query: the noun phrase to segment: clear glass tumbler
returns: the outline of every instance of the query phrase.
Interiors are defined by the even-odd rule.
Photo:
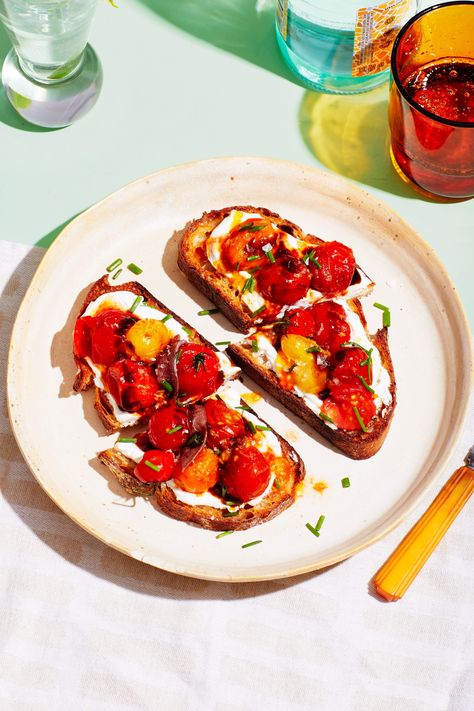
[[[14,108],[27,120],[40,126],[57,127],[68,125],[85,114],[96,101],[102,82],[102,70],[97,56],[87,40],[91,22],[99,0],[0,0],[0,18],[12,40],[13,50],[6,56],[2,72],[2,80],[7,95]]]

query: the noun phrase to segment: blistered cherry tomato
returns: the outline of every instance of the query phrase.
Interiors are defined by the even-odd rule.
[[[205,402],[205,407],[208,425],[208,433],[207,442],[210,447],[220,449],[227,449],[231,447],[239,437],[245,436],[245,426],[242,416],[236,411],[230,408],[221,399],[210,399]]]
[[[247,220],[234,228],[226,239],[222,250],[224,261],[227,267],[233,270],[240,271],[258,267],[269,262],[263,251],[262,248],[268,244],[274,245],[277,235],[269,221],[256,218]]]
[[[169,480],[172,476],[176,461],[173,453],[169,451],[152,450],[145,452],[142,459],[135,467],[134,472],[137,479],[144,482],[163,482]]]
[[[353,384],[341,384],[337,386],[333,386],[329,397],[325,399],[321,409],[322,413],[330,417],[338,428],[349,430],[361,430],[362,428],[357,418],[354,408],[356,408],[366,428],[376,413],[376,408],[372,394],[364,388],[363,384],[353,382]]]
[[[341,349],[337,354],[336,359],[336,364],[331,374],[331,382],[337,384],[345,382],[352,382],[356,379],[360,380],[359,376],[364,378],[369,385],[372,383],[372,368],[369,368],[367,353],[360,348],[354,347]]]
[[[186,343],[180,348],[176,366],[178,379],[180,397],[185,398],[201,398],[210,395],[217,390],[224,380],[220,368],[219,361],[214,351],[203,345],[192,343]]]
[[[320,266],[319,267],[312,261],[308,262],[312,273],[311,287],[324,294],[330,296],[341,293],[347,290],[352,280],[356,265],[355,259],[352,250],[345,245],[336,241],[333,241],[322,244],[314,249],[314,257]]]
[[[315,328],[314,315],[311,308],[300,309],[296,309],[286,312],[285,319],[289,321],[286,331],[289,334],[295,334],[304,336],[308,338],[313,338]]]
[[[125,352],[125,344],[124,335],[129,328],[135,323],[136,319],[132,315],[116,309],[109,309],[102,312],[97,316],[93,318],[93,322],[91,325],[91,357],[94,363],[101,365],[110,365],[118,358],[120,354]]]
[[[311,307],[315,324],[315,329],[313,335],[314,339],[320,347],[334,354],[341,346],[341,344],[350,340],[350,336],[351,332],[350,327],[346,320],[345,312],[342,306],[331,301],[316,303]]]
[[[258,286],[261,293],[268,300],[281,305],[288,304],[292,304],[304,297],[311,283],[311,273],[308,267],[300,260],[290,256],[285,256],[274,263],[263,267],[257,273]]]
[[[73,340],[73,345],[74,355],[79,358],[84,358],[91,355],[91,330],[94,320],[90,315],[77,319],[75,326]]]
[[[130,412],[136,412],[143,411],[155,405],[159,388],[153,369],[150,365],[127,359],[117,361],[108,367],[105,376],[105,385],[121,409]]]
[[[153,445],[161,450],[172,450],[177,451],[184,445],[190,434],[190,426],[187,408],[179,407],[172,403],[157,410],[152,416],[149,423],[148,434]]]
[[[184,490],[192,493],[199,494],[206,492],[217,483],[219,474],[219,460],[212,450],[204,447],[190,464],[186,468],[182,469],[176,468],[174,474],[174,479],[177,485]]]
[[[248,501],[258,496],[263,493],[268,485],[270,478],[270,468],[269,464],[263,455],[257,448],[252,445],[240,445],[234,449],[224,466],[222,477],[222,482],[226,488],[231,497],[244,502]]]

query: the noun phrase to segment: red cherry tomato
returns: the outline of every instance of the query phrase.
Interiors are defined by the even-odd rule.
[[[153,445],[161,450],[172,450],[177,451],[184,445],[190,434],[190,426],[187,408],[178,407],[173,403],[170,404],[157,410],[151,417],[148,430],[149,438]]]
[[[312,274],[311,284],[312,288],[326,295],[334,295],[346,291],[350,284],[355,271],[356,263],[352,250],[345,245],[336,241],[327,242],[314,249],[314,257],[320,266],[318,268],[311,260],[309,264]]]
[[[274,245],[277,236],[270,222],[266,220],[257,218],[247,220],[236,227],[225,240],[222,252],[225,264],[232,270],[240,271],[258,267],[269,262],[268,260],[261,248],[268,244]]]
[[[288,255],[274,263],[262,268],[257,274],[258,287],[262,295],[268,300],[281,305],[288,304],[292,304],[304,297],[311,283],[311,273],[308,267],[299,260]]]
[[[355,406],[366,428],[376,413],[376,409],[373,397],[370,392],[359,383],[352,384],[346,383],[336,386],[332,386],[330,396],[324,400],[321,410],[325,415],[329,416],[337,427],[347,430],[362,430],[361,426],[354,411]]]
[[[142,459],[135,467],[134,472],[137,479],[144,482],[163,482],[169,480],[172,476],[176,461],[173,453],[169,451],[151,450],[145,452]]]
[[[268,485],[270,478],[270,467],[267,461],[263,455],[257,448],[252,445],[242,445],[236,447],[232,452],[224,467],[222,475],[222,482],[226,488],[231,497],[244,502],[248,501],[258,496],[263,493]]]
[[[208,432],[207,443],[211,448],[224,449],[228,449],[232,447],[236,439],[245,435],[245,426],[242,416],[236,411],[230,408],[221,399],[210,399],[205,402],[205,407],[208,425]]]
[[[121,409],[130,412],[138,412],[146,410],[156,404],[159,387],[153,370],[150,365],[126,359],[115,361],[107,370],[105,376],[105,385]]]
[[[84,358],[91,355],[91,329],[94,321],[93,317],[87,316],[77,319],[75,326],[73,340],[73,345],[74,355],[79,358]]]
[[[287,327],[287,334],[298,334],[309,338],[313,338],[315,327],[314,315],[311,308],[302,309],[302,308],[286,312],[285,319],[289,320],[289,325]]]
[[[186,343],[180,348],[178,360],[176,365],[180,396],[184,398],[201,398],[210,395],[217,390],[223,381],[223,377],[220,371],[219,361],[214,351],[203,345],[192,343]]]
[[[93,322],[91,325],[91,357],[94,363],[102,365],[110,365],[118,359],[119,355],[125,352],[125,344],[124,335],[129,328],[135,323],[136,318],[131,315],[116,309],[109,309],[102,312],[97,316],[93,318]]]
[[[336,364],[331,374],[331,383],[338,384],[345,382],[352,382],[355,380],[360,380],[358,376],[362,376],[369,385],[372,383],[372,370],[367,363],[368,355],[360,348],[352,347],[342,349],[337,353],[336,360]],[[365,366],[360,364],[365,362]]]
[[[345,312],[342,306],[331,301],[316,303],[311,307],[315,324],[315,328],[313,336],[319,346],[328,351],[335,353],[341,346],[341,344],[350,340],[350,336],[351,332],[350,327],[346,320]]]

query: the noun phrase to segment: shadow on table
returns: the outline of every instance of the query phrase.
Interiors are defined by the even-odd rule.
[[[399,178],[392,164],[389,153],[390,140],[387,118],[388,86],[386,85],[366,93],[351,95],[336,95],[306,91],[300,107],[299,121],[301,133],[308,148],[322,164],[331,170],[343,176],[390,193],[413,199],[424,199]]]
[[[140,2],[169,23],[198,38],[297,84],[303,86],[286,66],[278,50],[275,35],[275,0],[269,0],[190,0],[182,0],[175,2],[168,0],[140,0]]]

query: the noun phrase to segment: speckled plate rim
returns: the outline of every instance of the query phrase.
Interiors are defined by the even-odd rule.
[[[326,568],[344,560],[372,545],[387,535],[402,523],[436,485],[459,439],[467,414],[474,375],[473,358],[470,329],[462,302],[452,281],[443,264],[431,246],[393,209],[363,189],[336,175],[305,165],[279,159],[247,156],[229,156],[189,162],[160,170],[132,181],[94,204],[71,221],[56,238],[43,257],[24,296],[14,322],[8,356],[7,383],[8,409],[12,430],[22,455],[39,484],[56,505],[73,521],[97,539],[116,550],[159,569],[188,577],[219,582],[256,582],[280,579],[301,575]],[[374,212],[384,212],[397,220],[399,224],[410,237],[411,242],[422,248],[426,260],[434,265],[450,288],[450,304],[458,321],[459,331],[462,335],[462,354],[465,367],[460,399],[457,410],[457,429],[451,433],[449,444],[444,450],[428,480],[409,501],[401,514],[385,525],[383,529],[357,545],[350,545],[314,563],[273,573],[247,576],[220,576],[208,574],[201,568],[183,570],[179,567],[160,564],[119,545],[80,517],[44,484],[40,470],[28,446],[28,439],[23,436],[20,425],[15,421],[15,409],[18,405],[14,379],[11,375],[13,358],[21,345],[18,336],[22,322],[27,311],[31,292],[36,288],[54,260],[56,248],[66,240],[72,226],[84,216],[140,183],[145,183],[157,176],[165,177],[176,172],[219,164],[224,168],[227,163],[230,169],[235,161],[248,163],[252,171],[261,163],[280,171],[286,167],[316,176],[335,185],[346,198],[351,196],[371,206]]]

